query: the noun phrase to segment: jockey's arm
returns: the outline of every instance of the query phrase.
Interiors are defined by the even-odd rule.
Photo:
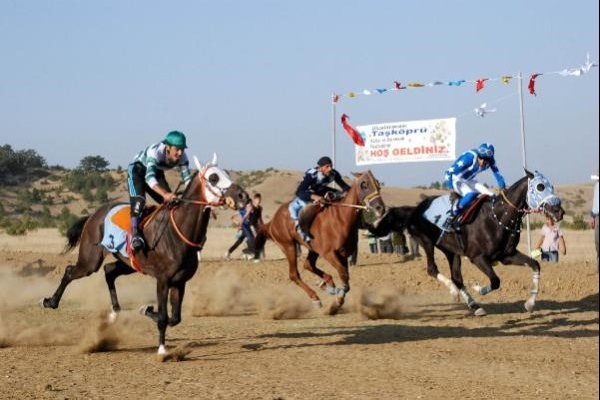
[[[176,199],[176,195],[175,194],[168,191],[163,188],[162,188],[158,183],[151,187],[151,188],[160,195],[165,203],[168,203]]]
[[[334,180],[344,193],[350,190],[350,186],[345,182],[337,170],[333,170],[332,172],[334,175]]]
[[[493,173],[499,188],[503,190],[506,186],[505,181],[502,175],[496,165],[494,161],[490,166],[490,170],[491,169]]]

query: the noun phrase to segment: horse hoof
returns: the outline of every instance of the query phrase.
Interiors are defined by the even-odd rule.
[[[160,356],[164,356],[168,354],[168,352],[165,346],[161,344],[158,349],[157,354]]]
[[[153,306],[151,305],[145,304],[147,305],[142,305],[138,310],[139,314],[143,316],[146,316],[148,312],[154,311],[153,310]]]
[[[487,313],[483,308],[479,307],[474,311],[474,315],[477,316],[483,316],[487,315]]]
[[[113,324],[117,319],[118,315],[118,313],[113,310],[107,315],[107,321],[109,324]]]
[[[38,304],[40,308],[45,308],[44,302],[45,300],[46,299],[42,297],[39,301]]]
[[[530,299],[524,303],[525,310],[529,312],[530,312],[534,311],[535,307],[535,301],[534,301]]]
[[[472,288],[473,290],[478,293],[481,294],[481,292],[482,286],[477,283],[472,286]]]

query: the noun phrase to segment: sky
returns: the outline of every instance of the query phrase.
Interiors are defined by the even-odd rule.
[[[599,58],[598,0],[583,0],[573,4],[554,0],[488,2],[462,1],[263,1],[66,1],[0,0],[0,145],[9,144],[16,150],[34,149],[51,164],[74,168],[85,155],[100,155],[110,162],[110,168],[125,167],[136,153],[176,128],[188,136],[189,153],[207,162],[216,151],[222,167],[235,170],[275,169],[304,170],[315,165],[321,155],[333,155],[331,94],[393,86],[393,81],[445,81],[524,74],[523,102],[527,167],[543,172],[556,184],[587,183],[598,167],[599,129],[599,94],[598,67],[579,77],[549,75],[538,78],[535,97],[526,91],[530,73],[556,71],[584,64],[587,51],[594,62]],[[457,153],[487,141],[495,144],[497,164],[509,183],[523,176],[517,80],[506,86],[494,82],[477,94],[472,86],[427,88],[342,99],[336,106],[336,168],[345,175],[368,168],[388,186],[416,186],[442,180],[448,161],[355,166],[353,144],[341,127],[338,115],[348,113],[353,125],[457,117]],[[486,101],[496,112],[480,119],[472,110]]]

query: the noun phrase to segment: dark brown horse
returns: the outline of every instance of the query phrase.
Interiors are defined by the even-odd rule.
[[[563,218],[564,212],[559,198],[555,195],[553,186],[542,174],[526,171],[526,175],[498,196],[491,197],[483,201],[478,213],[472,220],[461,227],[459,233],[445,233],[437,226],[424,217],[425,212],[436,197],[427,198],[415,207],[408,206],[391,208],[389,212],[376,227],[368,229],[374,234],[382,235],[392,230],[401,230],[406,227],[411,234],[422,246],[426,254],[428,274],[448,287],[452,295],[456,298],[460,295],[473,313],[479,316],[486,314],[485,310],[473,299],[464,286],[461,268],[461,256],[465,256],[488,277],[490,284],[486,286],[475,285],[474,289],[481,295],[485,295],[500,287],[500,279],[494,271],[493,266],[496,262],[515,265],[527,265],[533,269],[533,286],[524,307],[528,311],[533,311],[539,289],[540,267],[539,262],[517,250],[524,215],[531,212],[543,212],[558,222]],[[434,259],[434,247],[441,250],[447,258],[451,271],[451,280],[440,273]]]
[[[249,200],[248,194],[241,188],[232,182],[225,171],[217,167],[216,154],[212,162],[203,167],[196,161],[198,169],[176,205],[172,206],[162,205],[153,218],[144,228],[143,233],[148,245],[146,249],[135,254],[135,258],[143,273],[155,277],[157,282],[157,312],[149,305],[144,310],[144,314],[156,322],[159,333],[159,354],[166,354],[165,341],[166,326],[176,326],[181,320],[181,306],[184,296],[186,283],[196,272],[198,265],[198,252],[204,244],[212,207],[226,204],[232,208],[245,206]],[[68,231],[67,251],[73,249],[79,242],[79,252],[76,264],[67,266],[61,281],[52,297],[42,299],[41,304],[46,308],[57,308],[66,287],[72,281],[89,275],[99,270],[109,252],[99,245],[103,237],[105,216],[118,203],[111,203],[102,206],[94,213],[77,221]],[[115,318],[120,309],[115,287],[116,277],[136,272],[130,265],[129,260],[118,253],[114,253],[116,261],[106,264],[104,268],[107,285],[109,289],[112,305],[111,319]],[[171,305],[171,317],[168,316],[167,304],[169,297]]]
[[[258,258],[266,240],[270,238],[277,244],[287,258],[289,265],[289,276],[292,281],[302,288],[317,306],[321,306],[321,302],[317,294],[302,280],[298,271],[296,247],[298,243],[308,248],[309,252],[304,263],[304,268],[320,277],[322,281],[319,286],[328,293],[336,296],[335,310],[344,303],[345,294],[350,290],[348,267],[348,257],[356,250],[358,238],[358,227],[361,209],[372,209],[379,218],[385,214],[385,205],[380,194],[380,186],[370,170],[359,174],[353,174],[355,179],[350,189],[344,198],[336,202],[329,202],[321,205],[322,209],[318,213],[311,224],[310,232],[314,239],[308,245],[301,237],[296,230],[288,210],[289,202],[280,206],[270,222],[262,226],[255,242],[255,257]],[[337,289],[331,276],[318,268],[315,263],[320,256],[324,258],[336,269],[342,282],[342,287]]]

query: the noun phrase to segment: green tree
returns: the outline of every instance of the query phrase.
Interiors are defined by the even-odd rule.
[[[91,172],[93,171],[98,172],[102,172],[106,171],[109,164],[109,162],[101,156],[98,155],[94,156],[87,156],[82,159],[79,164],[78,168],[86,172]]]

